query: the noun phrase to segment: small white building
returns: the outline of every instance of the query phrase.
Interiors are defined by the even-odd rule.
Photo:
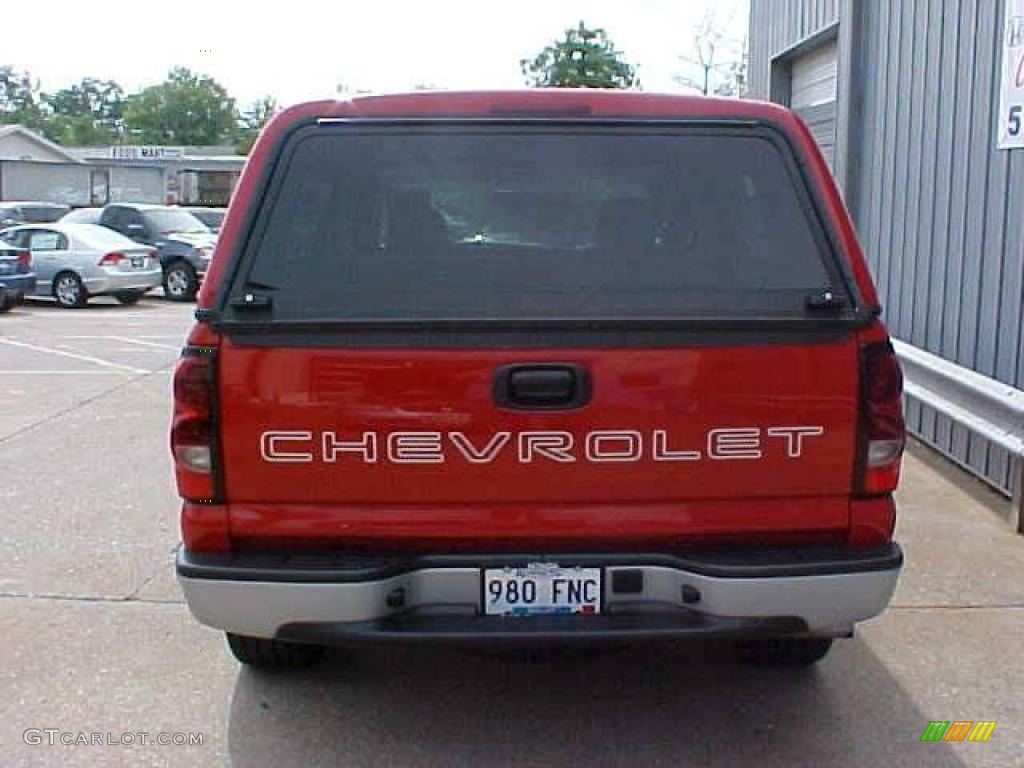
[[[246,158],[235,154],[233,147],[183,147],[126,145],[102,147],[62,147],[21,125],[0,125],[0,200],[34,200],[61,203],[73,206],[101,206],[113,202],[132,202],[224,206],[228,203]]]
[[[163,175],[163,202],[171,204],[226,206],[237,182],[246,158],[235,154],[233,147],[213,146],[209,147],[118,145],[120,146],[68,148],[69,152],[85,163],[110,169],[125,167],[143,167],[159,169]]]
[[[6,125],[0,124],[0,160],[8,160],[42,162],[78,162],[77,158],[66,150],[58,145],[20,125]]]
[[[71,149],[62,147],[21,125],[0,125],[0,201],[45,201],[77,206],[98,206],[113,202],[139,202],[160,203],[164,201],[166,184],[162,170],[138,163],[126,163],[115,166],[108,164],[90,164],[82,161]]]

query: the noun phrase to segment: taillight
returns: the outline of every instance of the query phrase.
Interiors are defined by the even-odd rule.
[[[216,348],[188,346],[185,350],[175,369],[174,380],[174,410],[171,432],[171,449],[174,457],[179,494],[187,500],[211,503],[218,500],[220,484],[217,449],[215,394],[216,376]]]
[[[106,253],[99,261],[98,266],[114,266],[125,260],[127,258],[123,253],[117,252]]]
[[[861,347],[860,368],[861,412],[859,470],[859,490],[864,496],[892,493],[898,484],[901,459],[905,443],[905,424],[902,409],[902,373],[891,343],[887,341],[867,343]]]
[[[17,252],[16,257],[18,271],[24,273],[29,271],[31,264],[31,252],[26,250]]]

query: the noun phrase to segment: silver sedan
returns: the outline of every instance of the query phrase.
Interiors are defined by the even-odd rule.
[[[0,231],[0,239],[31,252],[33,268],[38,279],[34,297],[53,297],[62,308],[81,308],[91,296],[113,295],[123,304],[134,304],[147,292],[161,283],[162,273],[159,257],[155,249],[137,243],[107,228],[98,225],[56,222],[52,224],[19,226]]]

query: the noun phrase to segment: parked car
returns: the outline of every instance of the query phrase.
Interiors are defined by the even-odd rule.
[[[103,209],[102,207],[81,207],[72,209],[62,216],[59,220],[64,223],[78,223],[99,224],[100,217]]]
[[[34,295],[40,297],[52,296],[62,308],[81,308],[92,297],[111,294],[124,304],[134,304],[148,291],[160,285],[162,273],[157,252],[152,248],[140,245],[106,228],[96,225],[57,222],[49,225],[25,225],[4,230],[0,234],[0,239],[19,249],[30,251],[37,279]]]
[[[326,645],[372,640],[498,643],[602,642],[660,638],[729,638],[749,663],[814,664],[858,623],[885,610],[903,564],[893,533],[904,432],[901,373],[854,230],[821,152],[796,114],[778,105],[727,99],[554,89],[495,93],[423,93],[301,105],[278,114],[260,136],[232,201],[246,213],[237,231],[217,250],[175,378],[171,444],[183,514],[177,573],[188,605],[200,622],[225,631],[231,651],[245,664],[284,666],[316,661]]]
[[[176,301],[188,301],[194,298],[208,267],[216,237],[199,219],[180,207],[143,204],[116,203],[105,206],[98,222],[139,243],[153,247],[158,251],[163,271],[163,286],[166,297]]]
[[[4,297],[0,304],[0,311],[6,311],[23,302],[25,297],[34,293],[36,288],[37,278],[32,268],[31,252],[26,249],[16,247],[0,240],[0,284],[4,289]]]
[[[34,202],[9,201],[0,203],[0,228],[8,227],[26,223],[47,223],[56,221],[68,212],[69,206],[61,204],[45,202]]]
[[[218,234],[222,225],[226,212],[225,208],[188,206],[183,208],[191,213],[208,227],[213,233]]]

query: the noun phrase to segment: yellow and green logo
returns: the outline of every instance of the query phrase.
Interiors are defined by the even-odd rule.
[[[920,738],[921,742],[951,741],[988,741],[998,721],[930,721]]]

